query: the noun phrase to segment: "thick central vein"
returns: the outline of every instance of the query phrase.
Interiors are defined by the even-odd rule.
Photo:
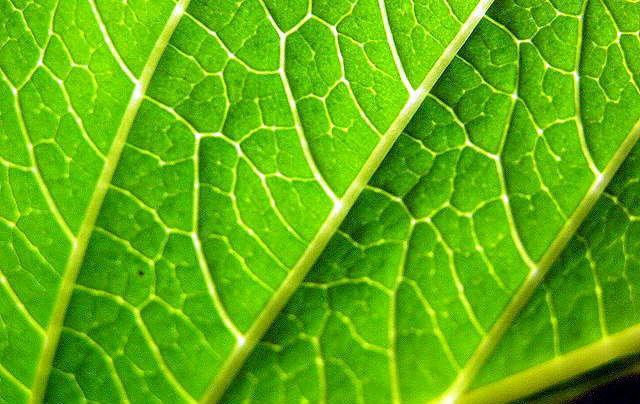
[[[468,388],[477,374],[497,345],[503,335],[532,296],[557,258],[601,196],[609,183],[640,137],[640,121],[633,127],[603,171],[595,179],[587,193],[563,227],[540,260],[536,263],[534,268],[491,329],[486,335],[466,365],[452,385],[445,394],[433,401],[446,403],[456,401]]]
[[[493,384],[475,389],[461,398],[460,403],[499,402],[511,401],[514,397],[523,397],[536,392],[545,387],[559,382],[568,380],[580,374],[603,365],[617,358],[635,354],[640,350],[640,323],[620,332],[605,337],[591,344],[556,357],[546,362],[511,376]]]
[[[107,192],[132,126],[159,61],[190,0],[180,0],[173,10],[152,50],[139,78],[134,81],[135,86],[105,161],[104,166],[96,184],[94,192],[88,205],[86,213],[78,232],[75,243],[64,270],[60,287],[49,326],[45,335],[44,349],[37,367],[32,390],[31,403],[39,403],[43,399],[54,356],[62,330],[66,312],[83,259],[101,207]]]

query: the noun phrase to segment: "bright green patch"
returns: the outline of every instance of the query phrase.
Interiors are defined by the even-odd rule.
[[[235,370],[318,255],[406,123],[487,7],[490,1],[433,1],[415,8],[409,0],[385,2],[375,0],[339,1],[257,0],[223,1],[0,0],[0,401],[99,402],[191,402],[219,397]]]
[[[637,263],[638,152],[633,154],[563,254],[559,254],[596,201],[640,135],[639,3],[619,1],[526,1],[499,0],[492,7],[406,129],[300,288],[249,360],[225,398],[229,401],[284,402],[423,402],[427,400],[475,400],[490,402],[519,398],[640,347],[637,343],[640,308],[637,304],[640,268]],[[584,346],[588,350],[561,365],[562,357]],[[538,364],[534,371],[519,378],[509,377]],[[551,278],[538,285],[548,269]]]

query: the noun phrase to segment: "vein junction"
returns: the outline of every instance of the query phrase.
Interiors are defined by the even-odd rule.
[[[169,1],[124,3],[105,0],[48,3],[37,14],[8,0],[0,3],[11,25],[21,29],[28,43],[19,46],[10,34],[2,36],[1,52],[20,51],[26,65],[0,63],[3,90],[12,104],[3,106],[11,132],[8,142],[17,142],[21,153],[1,157],[7,204],[2,223],[10,264],[2,270],[3,290],[15,305],[2,315],[28,336],[23,344],[9,343],[16,354],[0,362],[0,378],[18,402],[43,396],[49,372],[48,400],[57,401],[68,394],[95,401],[137,401],[139,392],[173,401],[193,401],[204,395],[214,376],[246,341],[253,323],[292,271],[300,271],[319,234],[327,239],[433,81],[434,75],[465,38],[457,32],[473,9],[468,5],[443,7],[453,23],[439,30],[434,43],[420,45],[430,50],[419,61],[400,30],[402,15],[374,0],[363,0],[336,8],[309,2],[284,15],[269,1],[224,2],[217,5]],[[104,385],[97,391],[88,381],[87,374],[104,374]],[[20,367],[18,357],[40,365],[35,372]],[[423,32],[430,24],[421,18],[411,24]]]
[[[629,61],[628,44],[639,41],[632,24],[625,23],[618,5],[596,1],[567,5],[541,1],[534,10],[498,1],[437,84],[386,159],[305,282],[242,371],[224,399],[250,401],[266,390],[274,392],[274,400],[346,401],[350,402],[447,400],[456,401],[464,391],[532,363],[570,350],[568,319],[579,304],[558,298],[564,294],[577,300],[576,291],[592,291],[597,331],[606,293],[595,265],[582,267],[593,284],[569,293],[542,286],[534,301],[537,322],[530,322],[527,305],[518,333],[508,328],[556,258],[566,274],[568,262],[558,257],[637,140],[638,98],[637,74]],[[623,78],[613,86],[605,77],[615,70]],[[545,345],[535,338],[537,330],[544,330]],[[314,390],[301,381],[303,376],[313,380]],[[512,352],[519,352],[523,360],[514,362]],[[531,334],[530,345],[522,340]],[[589,24],[595,19],[605,25]],[[600,64],[606,54],[608,63]]]

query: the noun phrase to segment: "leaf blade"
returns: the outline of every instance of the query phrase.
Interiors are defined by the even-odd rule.
[[[60,214],[50,213],[48,218],[73,214],[75,220],[66,232],[74,239],[75,247],[56,240],[51,255],[59,261],[61,280],[45,279],[55,305],[43,336],[25,339],[45,342],[28,353],[41,364],[35,375],[25,375],[25,386],[17,386],[32,401],[64,401],[81,396],[100,401],[138,401],[146,394],[175,401],[194,401],[204,395],[217,395],[297,281],[307,269],[423,97],[490,2],[437,5],[451,22],[441,33],[440,42],[426,45],[434,52],[421,64],[419,88],[410,87],[394,39],[384,2],[366,1],[351,5],[342,1],[336,9],[326,2],[290,3],[296,11],[307,10],[293,26],[273,1],[162,3],[162,8],[142,2],[121,3],[101,0],[80,5],[47,3],[56,23],[48,32],[57,42],[59,30],[69,36],[53,51],[46,42],[31,46],[51,55],[33,63],[76,79],[63,101],[79,111],[74,118],[79,127],[101,136],[82,139],[105,163],[92,162],[92,178],[87,183],[74,178],[65,185],[79,190],[83,198],[66,198]],[[108,105],[90,105],[91,89],[121,101],[107,125],[91,113],[108,114]],[[2,65],[9,72],[2,84],[24,79],[8,62]],[[103,59],[90,60],[94,48],[108,55],[110,69],[100,70]],[[49,15],[37,15],[26,31],[39,29]],[[92,87],[92,74],[117,80]],[[47,125],[23,133],[47,137]],[[53,176],[60,175],[55,164],[40,156]],[[77,46],[84,33],[94,42],[88,47]],[[227,367],[209,392],[211,380],[223,365]],[[37,105],[36,90],[23,103]],[[104,385],[97,386],[90,374],[103,376]],[[42,225],[34,234],[42,239],[48,231]],[[52,358],[54,365],[45,393],[45,382]],[[16,19],[22,13],[4,2]],[[331,60],[315,60],[315,53],[322,53]],[[60,100],[52,98],[45,102],[56,107]],[[419,25],[431,19],[421,16]],[[76,27],[87,23],[86,32]]]
[[[541,2],[536,16],[525,25],[531,11],[510,2],[497,2],[436,86],[373,179],[369,187],[311,273],[301,292],[287,307],[225,398],[231,401],[263,396],[275,401],[290,399],[353,401],[424,400],[431,399],[456,400],[470,383],[463,368],[479,368],[484,360],[474,353],[482,340],[492,340],[492,328],[531,271],[544,272],[578,226],[637,139],[638,108],[634,69],[627,68],[609,101],[589,96],[593,83],[616,70],[611,63],[592,76],[597,58],[592,45],[601,39],[593,32],[580,30],[582,17],[597,30],[612,23],[593,13],[599,2],[556,5]],[[377,369],[386,367],[401,382],[398,395]],[[541,43],[553,27],[561,27],[562,42]],[[379,212],[404,211],[404,219],[385,221]],[[308,391],[310,380],[324,380],[325,392]],[[603,127],[619,128],[605,146]],[[357,313],[342,302],[349,297],[360,308]],[[614,39],[608,52],[616,53],[623,45]],[[384,334],[389,334],[391,342],[373,344]],[[567,47],[584,48],[589,52],[566,51]],[[311,315],[325,319],[319,326]],[[501,176],[501,161],[509,171]],[[538,29],[532,20],[545,21]],[[385,325],[395,321],[397,331]],[[383,316],[381,306],[392,312]],[[600,101],[611,105],[595,108]],[[374,195],[384,195],[382,203]]]
[[[593,210],[586,219],[558,260],[551,268],[540,289],[536,290],[523,311],[523,319],[515,321],[505,333],[500,345],[496,347],[469,393],[463,396],[463,400],[476,401],[488,394],[496,396],[500,394],[507,401],[516,395],[520,398],[533,392],[523,381],[526,376],[531,380],[538,380],[537,389],[541,390],[601,366],[609,362],[638,352],[638,312],[633,303],[634,278],[626,275],[629,267],[634,260],[633,254],[625,255],[623,259],[616,258],[620,253],[617,248],[611,249],[610,245],[628,245],[627,239],[633,232],[633,216],[627,216],[636,193],[633,187],[638,171],[638,157],[640,148],[636,145]],[[559,311],[556,318],[554,346],[550,347],[543,343],[534,351],[525,351],[516,356],[521,359],[507,365],[503,358],[506,351],[514,352],[513,344],[514,334],[531,335],[530,328],[541,330],[546,327],[537,326],[541,302],[562,308],[558,301],[575,301],[572,307]],[[625,285],[630,290],[620,291],[612,280],[619,277],[627,279]],[[580,284],[585,297],[577,299],[578,292],[570,289],[568,285]],[[630,300],[621,311],[619,302],[626,294]],[[626,203],[616,204],[620,195],[625,195]],[[587,286],[593,289],[593,296],[588,292]],[[607,317],[611,320],[613,326],[607,325]],[[623,227],[618,224],[627,222]],[[570,283],[564,279],[573,279]],[[639,133],[636,126],[634,133]]]

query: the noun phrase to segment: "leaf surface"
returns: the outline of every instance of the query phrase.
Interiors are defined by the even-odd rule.
[[[464,399],[468,401],[481,401],[489,398],[507,400],[532,394],[628,355],[637,354],[640,350],[640,261],[638,254],[640,239],[640,145],[637,144],[581,227],[551,268],[547,277],[509,328],[473,384],[473,388]]]
[[[574,233],[593,207],[640,135],[639,46],[640,3],[620,1],[534,1],[525,3],[499,0],[492,7],[424,102],[304,282],[242,370],[226,397],[228,401],[394,402],[455,401],[487,401],[515,399],[637,348],[637,274],[634,212],[637,208],[637,156],[632,156],[573,240]],[[540,284],[551,266],[551,278]],[[517,373],[536,365],[534,372]],[[576,349],[594,343],[597,348]],[[567,252],[559,255],[571,238]]]
[[[0,0],[0,359],[0,395],[3,401],[98,402],[190,402],[216,398],[322,249],[406,123],[491,1],[436,0],[415,8],[410,0],[306,1],[288,0],[190,1],[43,0],[38,2]]]

